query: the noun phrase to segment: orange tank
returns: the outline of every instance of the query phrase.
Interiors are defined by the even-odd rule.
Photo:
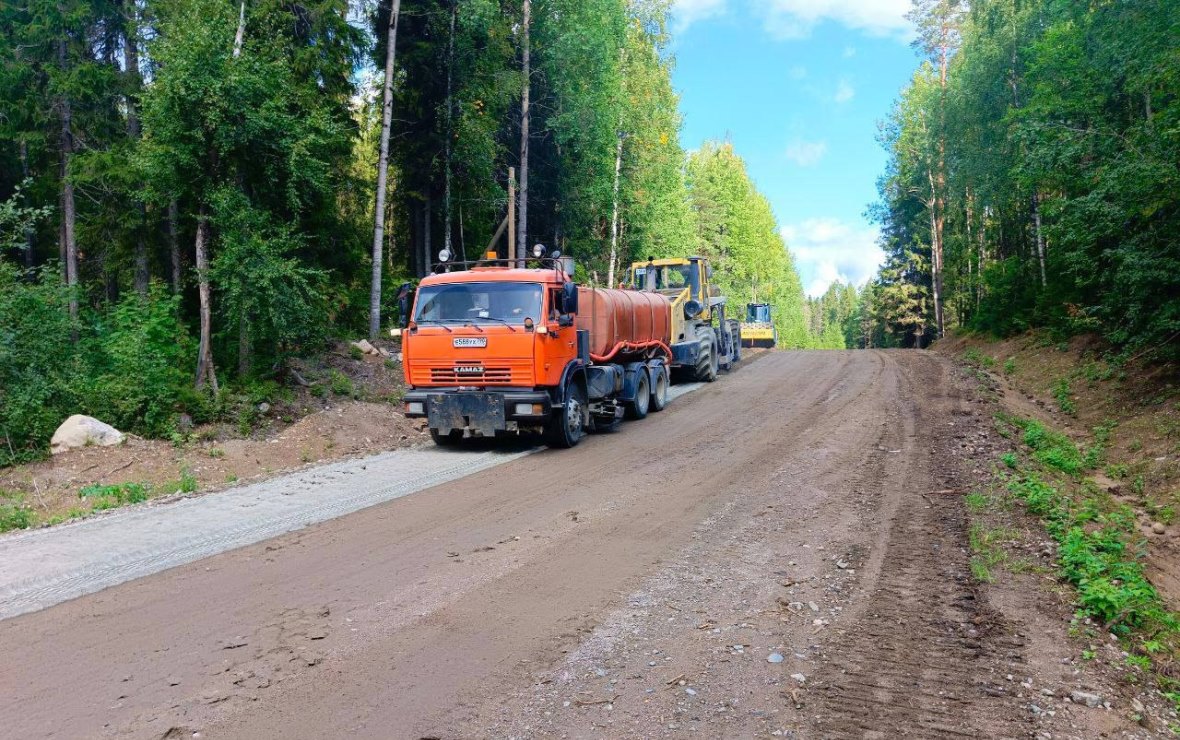
[[[671,302],[659,293],[579,287],[579,303],[576,324],[579,330],[590,330],[590,356],[596,362],[636,360],[663,354],[670,355],[669,343],[671,336]]]

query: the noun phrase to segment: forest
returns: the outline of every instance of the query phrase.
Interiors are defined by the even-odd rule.
[[[684,152],[668,26],[669,0],[245,0],[67,0],[0,5],[0,463],[39,457],[57,425],[71,413],[87,413],[138,434],[167,438],[182,415],[198,424],[228,414],[260,384],[286,384],[290,358],[322,353],[332,339],[381,336],[397,322],[396,286],[423,276],[441,248],[466,257],[542,243],[577,258],[579,279],[601,285],[614,284],[630,259],[701,253],[713,259],[721,286],[739,308],[754,297],[773,302],[784,346],[836,345],[839,333],[818,329],[768,202],[758,191],[733,147],[723,140]],[[507,213],[510,189],[517,194],[517,245],[491,239]]]
[[[1003,336],[1040,326],[1061,337],[1083,332],[1101,334],[1116,351],[1174,359],[1180,346],[1180,45],[1180,3],[1164,0],[1080,3],[1055,0],[916,0],[911,17],[919,31],[915,46],[925,60],[880,128],[880,139],[890,158],[871,212],[881,227],[887,261],[861,294],[854,321],[858,346],[924,346],[957,326]]]

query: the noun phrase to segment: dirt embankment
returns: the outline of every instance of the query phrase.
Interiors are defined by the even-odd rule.
[[[34,511],[36,526],[92,514],[103,498],[79,495],[86,486],[138,484],[155,499],[211,492],[241,483],[257,481],[308,465],[420,444],[429,439],[420,426],[405,419],[399,407],[404,386],[401,366],[394,360],[351,352],[345,343],[317,360],[298,363],[297,374],[307,384],[279,390],[248,408],[236,423],[225,422],[200,426],[178,435],[175,441],[151,440],[130,436],[123,446],[81,448],[39,462],[0,469],[0,504],[17,500]]]
[[[935,352],[972,364],[995,381],[995,388],[1005,408],[1016,414],[1037,419],[1064,431],[1083,449],[1101,445],[1101,466],[1090,477],[1118,501],[1129,504],[1138,514],[1140,530],[1148,544],[1148,563],[1151,579],[1173,609],[1180,608],[1180,368],[1175,364],[1147,364],[1137,359],[1119,363],[1097,337],[1083,336],[1057,343],[1044,333],[1028,333],[999,342],[976,336],[953,336],[934,345]]]

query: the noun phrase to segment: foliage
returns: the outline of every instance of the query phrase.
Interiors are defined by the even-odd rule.
[[[932,225],[936,217],[945,220],[945,294],[942,298],[951,322],[1001,335],[1046,325],[1063,334],[1099,330],[1116,345],[1174,356],[1180,346],[1180,243],[1173,237],[1180,223],[1180,99],[1172,93],[1180,82],[1180,58],[1175,54],[1174,33],[1180,25],[1180,4],[1158,0],[1135,4],[984,0],[962,13],[949,2],[924,2],[914,6],[924,51],[933,58],[941,28],[953,35],[945,88],[934,66],[923,67],[903,93],[882,132],[890,159],[873,212],[881,224],[887,261],[878,281],[883,291],[897,293],[895,310],[878,314],[877,322],[901,344],[920,343],[932,324]]]
[[[53,279],[22,279],[22,272],[0,259],[0,413],[0,432],[5,438],[0,450],[0,463],[30,459],[40,453],[59,424],[72,413],[87,413],[128,431],[160,436],[170,432],[176,414],[203,403],[189,388],[192,344],[178,316],[178,300],[156,285],[145,299],[132,293],[107,311],[88,312],[78,323],[70,320],[67,308],[69,291]]]
[[[246,4],[237,45],[241,4],[230,0],[142,0],[136,4],[65,0],[0,6],[0,245],[0,465],[37,456],[63,417],[82,411],[139,434],[169,438],[178,415],[236,420],[248,429],[256,416],[236,390],[278,375],[291,354],[321,352],[324,337],[347,335],[367,325],[377,145],[382,117],[380,85],[361,60],[383,69],[391,8],[388,0],[358,6],[345,0],[259,0]],[[617,267],[644,257],[703,253],[713,258],[718,282],[739,314],[752,298],[773,302],[784,346],[843,346],[861,338],[864,321],[855,290],[841,285],[835,306],[820,299],[809,326],[802,289],[772,212],[730,144],[711,144],[687,156],[680,144],[681,122],[668,24],[671,0],[552,0],[535,4],[532,27],[529,242],[544,242],[576,257],[583,278],[600,284],[608,273],[617,211]],[[384,291],[386,310],[400,281],[423,276],[442,243],[471,258],[480,253],[507,212],[508,168],[520,170],[521,4],[484,0],[403,0],[399,20]],[[218,395],[194,390],[201,284],[208,284],[213,360],[228,391]],[[57,261],[70,226],[76,234],[77,285],[67,292]],[[208,266],[195,271],[197,234],[203,235]],[[75,192],[73,216],[62,205],[67,190]],[[354,394],[337,383],[314,391]]]
[[[709,143],[690,155],[687,167],[688,186],[697,224],[697,252],[709,258],[716,269],[715,280],[722,293],[728,296],[730,305],[743,310],[747,302],[772,302],[781,347],[806,347],[810,342],[804,315],[804,294],[793,260],[784,243],[768,201],[756,188],[748,175],[744,162],[729,143]]]

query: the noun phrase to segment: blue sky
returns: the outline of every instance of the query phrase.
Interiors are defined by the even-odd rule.
[[[872,276],[881,258],[876,229],[863,215],[876,196],[876,180],[885,165],[885,154],[875,139],[878,125],[919,62],[909,43],[910,27],[904,19],[911,0],[676,0],[673,24],[676,67],[674,78],[684,115],[683,144],[690,151],[706,140],[728,138],[746,161],[758,188],[769,198],[797,264],[804,287],[810,295],[820,295],[836,278],[860,284]]]

